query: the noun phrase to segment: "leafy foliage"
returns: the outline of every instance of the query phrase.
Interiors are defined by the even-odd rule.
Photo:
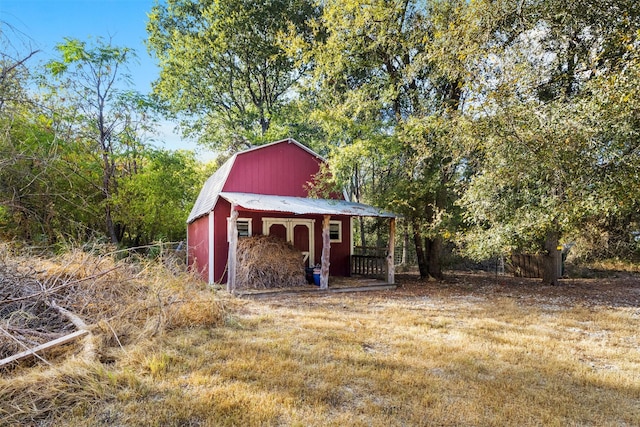
[[[585,7],[584,1],[558,2],[548,0],[525,5],[518,13],[515,25],[504,27],[496,33],[490,56],[496,70],[479,78],[476,86],[483,89],[483,101],[474,106],[475,117],[471,128],[474,142],[469,145],[469,153],[475,153],[477,169],[459,203],[466,208],[466,217],[472,228],[465,235],[468,252],[479,258],[487,255],[505,253],[513,250],[550,251],[549,236],[566,239],[580,234],[585,225],[601,222],[602,218],[613,219],[637,206],[634,196],[626,198],[619,192],[636,185],[628,179],[637,176],[640,165],[636,152],[637,121],[633,118],[636,107],[629,100],[636,90],[628,82],[635,79],[636,67],[635,53],[640,20],[639,9],[632,3],[622,16],[617,15],[619,5],[605,2],[601,8]]]
[[[60,58],[46,63],[46,73],[37,77],[42,91],[34,95],[23,89],[31,83],[31,76],[26,68],[14,67],[2,75],[7,79],[0,86],[3,101],[0,119],[0,232],[4,237],[47,243],[63,240],[82,241],[107,236],[112,242],[138,245],[160,240],[182,240],[184,236],[184,222],[201,178],[200,167],[191,153],[155,150],[143,142],[152,130],[154,105],[144,96],[127,88],[128,76],[120,72],[126,65],[132,52],[127,48],[114,47],[99,39],[94,46],[75,39],[67,39],[58,46]]]
[[[148,149],[140,161],[137,172],[122,178],[117,195],[114,200],[114,216],[118,222],[126,225],[124,236],[125,242],[133,246],[145,245],[157,240],[178,241],[184,239],[186,218],[196,198],[203,177],[199,172],[193,153],[181,151],[172,152],[164,150]]]
[[[139,105],[127,92],[123,92],[120,85],[129,83],[129,77],[125,70],[133,52],[128,48],[116,47],[98,38],[94,46],[89,46],[83,41],[68,38],[56,46],[60,59],[50,61],[46,65],[52,84],[45,80],[49,90],[49,98],[53,103],[52,109],[58,117],[53,118],[59,133],[64,133],[63,139],[72,140],[78,138],[84,141],[95,155],[95,160],[101,166],[101,178],[93,183],[100,190],[104,222],[104,229],[112,243],[118,243],[122,237],[122,227],[114,222],[112,214],[113,205],[112,198],[117,193],[116,164],[116,155],[129,145],[137,143],[130,139],[140,136],[130,130],[139,124],[142,116],[137,114]]]
[[[458,158],[451,155],[456,138],[456,122],[464,104],[468,47],[464,46],[465,38],[459,39],[461,25],[467,25],[467,2],[453,0],[427,3],[405,1],[383,2],[337,1],[325,2],[323,18],[325,38],[316,41],[313,51],[315,64],[315,84],[320,102],[316,115],[337,145],[332,158],[335,174],[347,184],[355,198],[382,205],[402,214],[416,244],[422,276],[441,276],[441,258],[443,238],[451,235],[449,228],[454,225],[456,212],[452,204]]]
[[[631,258],[639,255],[640,109],[640,6],[634,0],[541,0],[514,2],[447,0],[412,1],[308,0],[253,2],[242,0],[170,0],[153,6],[147,23],[149,49],[160,61],[161,75],[154,85],[155,100],[131,90],[128,69],[135,52],[99,38],[92,42],[66,38],[58,47],[58,58],[48,63],[35,94],[26,62],[35,52],[19,57],[0,51],[0,229],[4,235],[32,240],[83,239],[105,234],[110,241],[138,246],[159,239],[178,240],[184,231],[184,219],[206,173],[191,153],[160,150],[149,146],[158,102],[170,119],[181,121],[184,132],[221,151],[221,158],[244,146],[294,136],[328,158],[332,168],[318,177],[317,193],[344,186],[355,201],[377,204],[402,215],[398,228],[414,243],[422,276],[441,276],[442,252],[448,241],[458,243],[464,253],[480,260],[512,251],[553,252],[558,243],[573,240],[593,247],[582,251],[585,257],[619,254]],[[382,245],[381,225],[361,223],[358,233],[364,246],[370,238]]]
[[[309,38],[310,24],[316,13],[315,7],[308,0],[281,0],[266,2],[256,2],[241,0],[171,0],[164,4],[158,4],[152,9],[147,27],[149,33],[148,46],[160,61],[161,75],[154,87],[155,92],[166,104],[170,111],[186,119],[183,124],[187,133],[198,135],[201,142],[222,149],[243,147],[248,144],[271,141],[281,135],[282,125],[287,123],[285,106],[290,102],[293,85],[307,72],[308,66],[288,54],[287,41],[291,33]]]

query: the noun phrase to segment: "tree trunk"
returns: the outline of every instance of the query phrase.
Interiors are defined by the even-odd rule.
[[[361,194],[360,183],[360,174],[358,165],[356,163],[354,170],[354,184],[353,188],[355,196],[355,200],[357,203],[361,203],[361,197],[360,199]],[[360,216],[358,218],[360,233],[360,245],[364,248],[366,245],[365,230],[364,217]]]
[[[439,236],[431,239],[425,239],[425,246],[427,249],[428,271],[429,275],[436,279],[440,280],[443,278],[442,271],[442,240]]]
[[[433,277],[435,279],[440,280],[443,278],[442,269],[442,238],[438,236],[434,238],[426,238],[422,239],[415,222],[413,226],[414,239],[416,250],[416,256],[421,278]]]
[[[424,246],[422,244],[422,236],[420,236],[420,230],[415,220],[411,225],[413,229],[413,241],[416,247],[416,260],[418,263],[418,269],[420,272],[420,279],[426,279],[429,275],[429,264],[427,260],[427,255],[425,252]]]
[[[391,284],[395,284],[395,240],[396,222],[395,218],[391,218],[389,222],[389,241],[388,245],[387,266],[387,283]]]
[[[561,252],[557,250],[559,242],[559,232],[555,231],[550,231],[546,233],[545,242],[545,249],[543,277],[543,284],[552,285],[559,285],[559,276],[561,257]]]
[[[106,200],[105,204],[105,208],[106,226],[108,235],[111,243],[116,245],[119,243],[118,238],[113,221],[111,213],[111,209],[110,200]]]
[[[237,254],[238,231],[237,230],[237,219],[239,215],[235,204],[231,204],[230,219],[227,225],[228,241],[229,239],[228,257],[227,266],[228,264],[227,281],[227,292],[235,292],[236,286],[236,276]],[[210,264],[209,268],[214,268]]]
[[[422,243],[422,239],[419,232],[418,228],[415,223],[412,224],[413,228],[413,234],[416,251],[417,262],[421,278],[423,279],[429,277],[429,270],[428,263],[426,258],[424,249]]]
[[[330,221],[331,215],[324,215],[323,219],[322,228],[322,236],[323,240],[321,260],[321,268],[320,285],[320,289],[328,289],[328,282],[330,270]]]
[[[103,156],[103,175],[102,190],[104,198],[105,208],[105,219],[106,231],[111,243],[118,244],[119,242],[118,236],[113,222],[111,208],[111,184],[112,170],[109,155],[106,151],[103,151],[102,158]]]
[[[428,240],[428,246],[429,274],[437,280],[442,280],[443,278],[442,268],[443,248],[443,237],[439,234]],[[439,187],[435,193],[435,209],[430,209],[431,220],[433,220],[438,210],[446,210],[448,198],[446,186],[448,180],[447,175],[444,171],[441,171],[441,182]],[[457,82],[453,82],[452,87],[453,95],[450,97],[455,100],[457,109],[460,98],[460,88]]]
[[[408,230],[405,222],[405,226],[403,232],[402,253],[402,259],[401,263],[403,266],[407,264],[409,240],[409,235]]]

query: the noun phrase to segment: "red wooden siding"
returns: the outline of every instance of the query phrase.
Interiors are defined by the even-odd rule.
[[[302,197],[308,197],[304,186],[318,171],[322,160],[315,157],[305,150],[297,145],[292,143],[284,142],[260,149],[239,153],[231,170],[222,191]]]
[[[284,141],[237,154],[222,187],[222,191],[301,197],[308,197],[306,186],[319,170],[323,160],[295,143]],[[213,208],[214,237],[213,246],[213,281],[223,284],[227,279],[228,244],[227,239],[227,219],[230,215],[231,203],[220,197]],[[208,263],[209,259],[209,219],[207,215],[196,219],[188,225],[189,247],[189,264],[199,271],[205,280],[209,279]],[[314,259],[310,259],[310,265],[319,264],[322,251],[322,215],[297,215],[274,212],[258,212],[239,209],[239,217],[252,219],[252,235],[267,234],[262,228],[262,217],[277,218],[314,219]],[[342,220],[342,241],[331,243],[330,275],[339,276],[350,276],[350,216],[333,216],[332,220]],[[293,236],[295,245],[301,250],[308,250],[310,240],[302,231],[307,228],[303,226],[294,230]],[[286,237],[285,231],[277,232],[278,225],[274,225],[273,233]],[[343,199],[342,194],[332,194],[330,198]]]
[[[214,210],[214,281],[220,283],[225,283],[227,279],[226,273],[228,258],[228,249],[229,245],[227,239],[227,218],[229,218],[231,209],[230,203],[223,199],[219,199]]]
[[[342,221],[342,239],[341,243],[331,242],[330,260],[330,275],[335,276],[341,276],[345,277],[350,276],[350,254],[351,250],[350,243],[350,221],[349,217],[337,216],[332,216],[331,220],[338,220]],[[316,264],[321,263],[322,243],[322,215],[314,216],[315,222],[315,252]]]
[[[205,280],[208,280],[208,251],[209,245],[208,220],[208,216],[204,216],[193,222],[188,224],[189,248],[189,260],[188,258],[189,267],[197,269],[198,271]]]

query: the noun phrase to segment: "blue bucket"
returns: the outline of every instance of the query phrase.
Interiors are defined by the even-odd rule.
[[[320,286],[320,274],[321,276],[320,270],[316,269],[315,269],[313,273],[314,284],[317,286]]]

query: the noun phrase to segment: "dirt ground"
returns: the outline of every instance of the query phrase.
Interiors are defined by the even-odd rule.
[[[512,298],[517,300],[519,305],[551,305],[558,308],[581,307],[637,308],[640,316],[640,273],[618,272],[587,272],[587,277],[560,278],[560,285],[556,286],[543,285],[540,279],[524,278],[479,271],[446,271],[443,280],[426,280],[419,277],[418,272],[412,272],[395,274],[395,282],[397,289],[384,291],[348,292],[337,298],[358,297],[358,295],[366,295],[399,301],[403,300],[408,301],[427,297],[445,300],[460,298],[466,298],[489,301],[493,298]],[[329,289],[366,287],[386,284],[382,281],[356,277],[346,278],[330,278]],[[308,296],[313,299],[318,288],[314,286],[292,288],[280,288],[264,295],[274,298],[287,296],[290,292],[294,294],[310,292]],[[243,296],[261,296],[261,290],[244,292]]]
[[[521,304],[551,304],[559,306],[609,307],[636,307],[640,309],[640,275],[629,273],[606,273],[594,278],[563,278],[559,286],[542,285],[539,279],[522,278],[486,273],[454,271],[445,273],[444,281],[421,280],[417,274],[396,274],[397,290],[389,293],[388,298],[403,299],[422,296],[457,297],[465,296],[489,299],[494,296],[518,299]]]

